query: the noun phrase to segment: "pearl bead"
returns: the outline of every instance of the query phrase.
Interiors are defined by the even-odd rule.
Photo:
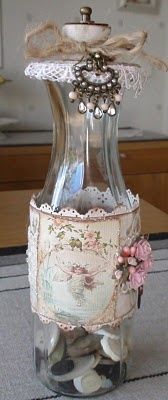
[[[122,251],[122,255],[125,257],[128,257],[130,254],[130,248],[128,246],[124,246]]]
[[[91,112],[94,110],[95,106],[93,102],[88,102],[87,105],[87,109]]]
[[[116,103],[120,103],[122,99],[122,96],[119,94],[115,94],[115,97],[114,95]]]
[[[105,103],[104,102],[101,106],[102,111],[105,112],[107,111],[109,106]]]
[[[69,98],[72,100],[76,100],[77,98],[77,93],[73,91],[69,92]]]
[[[124,258],[122,256],[118,256],[117,260],[119,264],[123,264],[124,262]]]

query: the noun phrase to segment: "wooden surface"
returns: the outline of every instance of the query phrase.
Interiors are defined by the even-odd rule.
[[[163,211],[168,212],[168,140],[163,141],[119,142],[119,150],[120,154],[122,171],[127,185],[134,193],[139,193],[140,197],[154,205]],[[48,168],[51,151],[51,145],[32,145],[28,146],[18,146],[0,147],[0,191],[13,190],[34,189],[43,187]],[[94,179],[96,180],[97,149],[92,161],[94,167]]]
[[[0,248],[15,246],[21,246],[27,244],[27,229],[29,221],[28,212],[29,202],[34,190],[25,190],[21,191],[8,191],[0,193],[0,219],[1,223],[0,236]],[[141,211],[142,231],[144,233],[149,233],[168,232],[168,215],[153,206],[142,199],[140,202]]]

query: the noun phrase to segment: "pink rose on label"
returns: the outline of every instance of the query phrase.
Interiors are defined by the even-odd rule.
[[[142,261],[148,260],[146,259],[150,258],[151,254],[151,247],[149,243],[146,239],[143,239],[141,240],[133,246],[136,246],[135,256],[139,261],[143,260]]]
[[[129,279],[130,283],[130,287],[135,290],[136,290],[141,286],[143,285],[146,277],[146,275],[145,271],[140,268],[136,269],[135,268],[135,272],[130,274]]]

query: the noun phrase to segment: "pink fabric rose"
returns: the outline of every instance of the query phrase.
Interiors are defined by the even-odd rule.
[[[151,255],[151,247],[149,243],[146,239],[144,239],[140,240],[137,244],[136,242],[136,246],[135,257],[140,261],[144,261],[149,259]]]
[[[143,285],[146,277],[146,274],[144,270],[140,268],[136,269],[135,268],[135,272],[130,274],[129,279],[130,283],[130,287],[135,290],[136,290],[141,286]]]

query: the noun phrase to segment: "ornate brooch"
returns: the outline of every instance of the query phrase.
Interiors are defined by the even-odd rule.
[[[80,66],[77,63],[74,68],[75,79],[72,83],[74,88],[74,90],[69,93],[69,98],[71,102],[78,100],[79,102],[78,106],[78,110],[82,115],[87,111],[92,112],[95,118],[100,119],[106,111],[110,117],[116,115],[116,105],[120,104],[121,98],[120,92],[121,86],[119,82],[119,72],[111,68],[107,63],[108,59],[104,56],[99,53],[95,53],[88,56],[85,64]]]

